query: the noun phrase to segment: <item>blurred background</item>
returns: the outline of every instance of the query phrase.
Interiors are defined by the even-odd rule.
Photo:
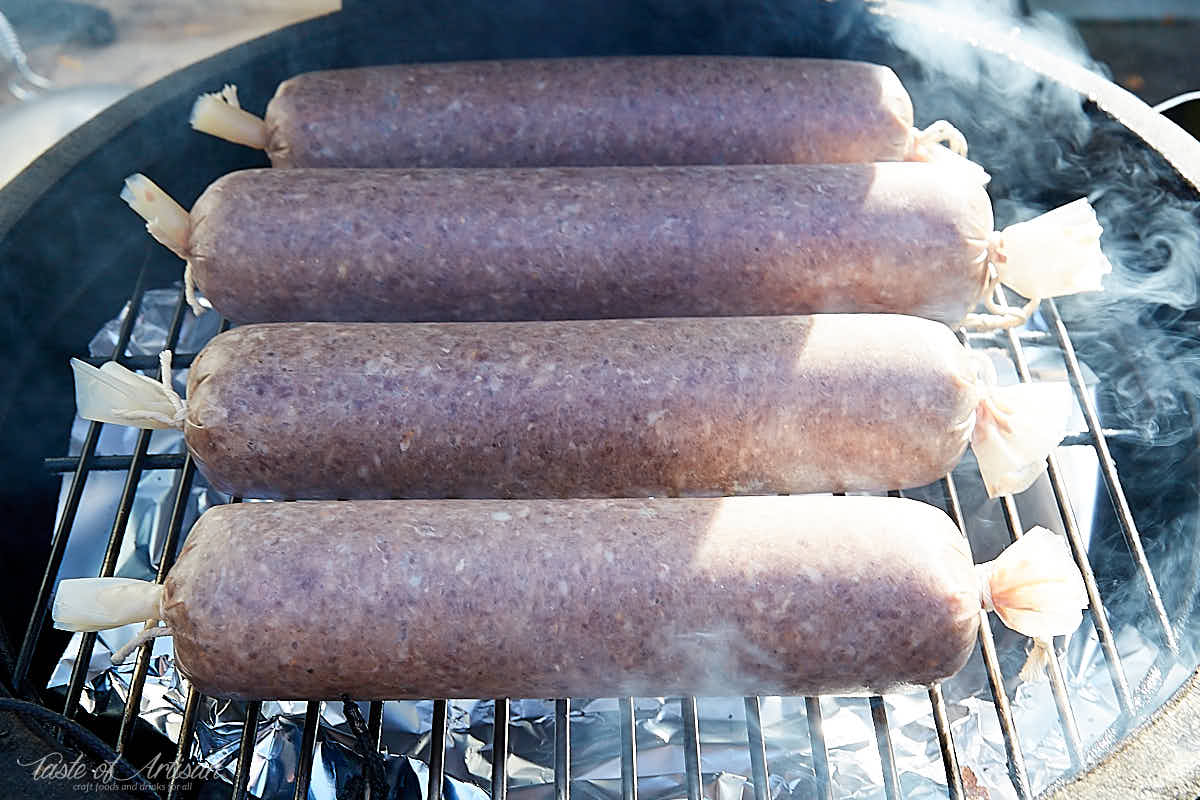
[[[341,0],[167,0],[0,0],[0,143],[0,186],[67,132],[131,90],[148,84],[175,70],[234,45],[296,22],[340,9]],[[1200,78],[1195,69],[1195,51],[1200,42],[1200,0],[1009,0],[1015,12],[1036,15],[1054,14],[1073,26],[1092,57],[1109,69],[1111,78],[1153,105],[1200,87]]]
[[[0,0],[0,119],[0,186],[59,138],[129,92],[153,82],[175,70],[233,46],[296,22],[340,9],[341,0],[97,0],[88,3],[69,0]]]

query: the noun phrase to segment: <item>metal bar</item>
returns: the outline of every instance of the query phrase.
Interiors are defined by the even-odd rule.
[[[114,573],[119,552],[142,473],[140,463],[146,454],[152,431],[143,429],[139,435],[118,506],[108,542],[99,571],[99,577],[111,577]],[[97,636],[97,632],[85,632],[82,637],[69,680],[63,714],[70,720],[77,716],[83,685],[86,681]]]
[[[307,800],[308,796],[315,751],[315,744],[322,703],[318,700],[309,700],[307,704],[303,733],[299,753],[299,760],[296,770],[293,800]]]
[[[255,746],[257,738],[257,732],[262,701],[249,701],[246,706],[246,719],[239,747],[234,779],[234,789],[231,800],[245,800],[248,794],[247,790]]]
[[[832,800],[832,786],[827,746],[823,732],[823,717],[819,697],[811,696],[805,698],[806,714],[810,737],[814,773],[817,784],[818,797],[822,800]]]
[[[12,681],[15,692],[22,694],[36,647],[50,615],[50,599],[78,509],[101,429],[103,423],[91,422],[85,437],[79,458],[79,463],[68,490],[62,513],[54,532],[45,573],[34,602],[32,613],[13,672]],[[129,304],[129,310],[121,324],[113,352],[114,357],[123,354],[129,342],[145,291],[148,260],[140,270]]]
[[[159,363],[159,357],[156,353],[152,355],[124,355],[113,357],[80,356],[79,359],[94,366],[99,366],[110,361],[116,361],[130,370],[157,370]],[[172,366],[179,369],[188,367],[199,353],[176,353],[172,352]]]
[[[946,772],[949,800],[966,800],[966,794],[954,744],[945,701],[939,684],[933,684],[929,689],[933,717],[943,764]]]
[[[1084,764],[1083,749],[1077,722],[1071,707],[1061,663],[1054,644],[1050,643],[1051,651],[1047,668],[1053,697],[1060,716],[1060,724],[1066,741],[1068,753],[1074,769],[1081,769]]]
[[[877,748],[880,754],[885,795],[888,800],[898,800],[901,796],[899,779],[890,734],[885,702],[881,696],[876,695],[869,698],[869,704],[876,737]]]
[[[114,573],[142,473],[142,463],[147,453],[153,431],[148,429],[140,431],[123,488],[106,548],[97,577],[111,577]],[[64,717],[74,719],[79,709],[79,701],[86,678],[97,635],[94,631],[83,635],[68,684],[67,696],[64,706]],[[187,307],[182,291],[176,304],[165,338],[165,348],[172,348],[178,339]]]
[[[755,800],[770,800],[769,777],[767,769],[765,747],[761,724],[761,710],[760,701],[757,696],[744,698],[749,749],[751,760],[752,775]]]
[[[1000,669],[987,612],[980,611],[979,641],[984,664],[1006,751],[1009,775],[1018,796],[1021,800],[1030,800],[1033,796],[1008,697],[1005,692],[1003,675]],[[948,474],[943,480],[944,496],[948,512],[966,537],[966,525],[953,476]]]
[[[681,713],[683,725],[683,749],[688,800],[703,800],[702,780],[697,702],[694,696],[681,697]]]
[[[621,697],[619,701],[619,718],[621,749],[621,768],[622,800],[638,800],[636,745],[636,733],[633,703],[633,697]]]
[[[1105,659],[1119,707],[1127,719],[1133,716],[1133,703],[1131,693],[1095,576],[1091,566],[1075,512],[1059,468],[1057,457],[1052,451],[1047,458],[1047,476],[1060,513],[1067,541],[1084,583],[1092,618]],[[1021,383],[1029,383],[1033,380],[1019,339],[1013,330],[1008,329],[1008,350]],[[1008,306],[1008,301],[1005,292],[997,286],[996,297],[1001,305]],[[1104,430],[1102,438],[1111,439],[1115,432]],[[1095,444],[1095,437],[1088,433],[1089,444]]]
[[[140,467],[144,471],[167,469],[178,469],[182,467],[185,457],[184,453],[146,454],[141,461]],[[95,456],[88,462],[88,470],[93,471],[122,471],[130,468],[134,462],[134,456],[126,455]],[[80,457],[69,456],[43,458],[43,466],[48,473],[59,474],[76,471],[80,462]]]
[[[506,800],[508,784],[507,765],[507,760],[509,753],[509,736],[510,702],[509,698],[497,698],[494,702],[491,782],[492,800]]]
[[[1118,704],[1124,716],[1131,719],[1135,711],[1131,692],[1099,588],[1091,566],[1075,512],[1061,474],[1056,456],[1051,454],[1048,460],[1047,474],[1063,520],[1066,537],[1074,559],[1082,575],[1093,622],[1105,659]]]
[[[384,702],[380,701],[371,701],[369,705],[367,731],[368,744],[377,753],[381,750]],[[372,793],[370,781],[366,780],[363,786],[363,794],[364,800],[370,800]]]
[[[445,743],[448,719],[447,700],[443,699],[434,700],[431,731],[429,769],[426,800],[441,800],[444,778],[445,752]]]
[[[196,467],[194,460],[188,456],[181,474],[174,501],[155,582],[161,585],[165,580],[168,572],[174,561]],[[154,642],[150,641],[140,646],[121,722],[116,749],[119,754],[124,754],[136,720]]]
[[[555,800],[570,800],[570,729],[569,725],[570,705],[570,699],[557,699],[555,709]]]
[[[1106,441],[1102,435],[1098,412],[1088,392],[1076,353],[1054,301],[1049,299],[1043,301],[1042,307],[1060,347],[1071,383],[1084,415],[1088,428],[1094,439],[1093,445],[1097,453],[1103,479],[1122,531],[1135,563],[1145,582],[1153,610],[1165,644],[1173,655],[1178,655],[1178,644],[1166,611],[1155,579],[1144,551],[1139,533]]]
[[[966,339],[970,342],[979,344],[983,346],[991,346],[1004,347],[1003,337],[1006,331],[991,330],[993,331],[970,331],[966,333]],[[1048,332],[1021,328],[1007,330],[1014,331],[1021,341],[1031,344],[1043,344],[1050,340],[1051,336]]]
[[[380,751],[382,744],[382,732],[384,703],[381,701],[372,701],[369,705],[368,728],[368,735],[371,743],[376,751]]]
[[[189,686],[182,717],[176,755],[168,786],[167,800],[175,800],[178,796],[180,789],[178,785],[179,778],[183,773],[190,759],[191,747],[194,734],[197,714],[202,695],[193,686]]]
[[[1065,742],[1074,768],[1079,769],[1083,762],[1082,746],[1077,724],[1067,693],[1059,659],[1053,643],[1050,643],[1051,650],[1047,671]],[[1001,505],[1012,542],[1021,538],[1023,529],[1014,497],[1005,494],[1001,499]]]
[[[182,467],[185,453],[148,454],[144,459],[142,466],[143,470],[176,469]],[[119,471],[128,469],[132,461],[132,457],[128,455],[105,455],[93,457],[88,466],[93,471]],[[67,456],[43,458],[43,467],[48,473],[59,474],[73,471],[78,467],[79,457]],[[1107,429],[1102,429],[1102,435],[1110,441],[1139,443],[1144,441],[1144,437],[1138,432],[1125,429]],[[1064,436],[1059,444],[1060,447],[1078,446],[1092,446],[1095,440],[1091,432],[1080,432]]]
[[[1126,443],[1144,446],[1148,445],[1149,441],[1143,433],[1130,429],[1102,428],[1101,433],[1103,438],[1109,442]],[[1060,442],[1058,447],[1081,446],[1093,446],[1096,440],[1090,431],[1085,431],[1064,436]]]

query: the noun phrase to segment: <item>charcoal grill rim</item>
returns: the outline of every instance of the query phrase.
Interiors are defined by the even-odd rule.
[[[353,22],[351,8],[282,28],[181,69],[127,96],[61,139],[0,190],[0,241],[4,240],[39,201],[86,159],[153,110],[184,97],[190,98],[220,82],[239,66],[289,46],[302,46],[309,37],[342,34]],[[1017,67],[1033,71],[1082,95],[1164,158],[1193,189],[1200,193],[1200,145],[1179,127],[1127,91],[1096,74],[1029,43],[1009,40],[996,30],[961,26],[961,20],[943,12],[916,8],[898,0],[866,0],[872,10],[907,23],[937,27],[939,34],[1011,59]],[[1145,774],[1146,761],[1131,755],[1139,743],[1172,736],[1185,719],[1200,709],[1200,668],[1169,699],[1094,768],[1117,767],[1124,771]],[[1093,773],[1087,772],[1047,788],[1043,795],[1069,799],[1100,797]],[[1195,775],[1174,786],[1159,787],[1163,797],[1176,796],[1177,790],[1194,787]]]
[[[1140,725],[1125,735],[1111,753],[1079,774],[1059,779],[1046,788],[1039,796],[1040,800],[1125,800],[1138,791],[1138,797],[1160,797],[1164,800],[1181,797],[1200,797],[1200,758],[1189,764],[1177,762],[1169,766],[1188,768],[1173,771],[1163,768],[1161,753],[1200,753],[1200,709],[1200,667],[1198,667],[1168,699]],[[1164,781],[1159,787],[1134,786],[1130,778],[1157,776]]]

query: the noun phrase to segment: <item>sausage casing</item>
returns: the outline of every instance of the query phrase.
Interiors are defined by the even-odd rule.
[[[362,700],[419,697],[840,694],[898,692],[945,678],[961,668],[971,652],[980,618],[980,591],[965,540],[945,514],[930,505],[892,498],[760,497],[723,499],[543,501],[410,501],[256,504],[213,507],[198,520],[166,581],[162,607],[182,673],[205,695],[251,699],[333,698],[345,693]]]
[[[236,321],[468,321],[875,312],[912,314],[955,324],[977,304],[988,282],[987,241],[993,222],[990,201],[983,187],[954,171],[924,163],[848,165],[480,170],[255,170],[232,173],[212,184],[193,207],[187,253],[193,278],[217,310]]]
[[[891,315],[819,315],[810,317],[691,318],[509,323],[289,323],[238,327],[214,337],[196,358],[189,372],[185,435],[189,448],[213,486],[239,496],[293,499],[419,497],[560,497],[786,493],[904,488],[936,481],[956,463],[969,441],[980,399],[975,363],[947,327],[927,320]]]
[[[904,159],[909,149],[913,116],[911,100],[895,74],[885,66],[849,61],[768,58],[679,56],[512,60],[397,65],[307,73],[282,82],[266,111],[266,150],[275,167],[552,166],[862,162]]]

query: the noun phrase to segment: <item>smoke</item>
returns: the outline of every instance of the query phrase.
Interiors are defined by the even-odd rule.
[[[1200,393],[1195,311],[1200,295],[1200,208],[1194,193],[1162,158],[1072,89],[1022,67],[1019,59],[1000,54],[1011,48],[999,38],[1035,45],[1077,65],[1105,73],[1086,53],[1078,36],[1062,21],[1045,14],[1029,18],[1015,33],[1012,20],[997,17],[995,4],[977,5],[976,15],[998,33],[990,43],[997,53],[941,33],[923,8],[914,11],[918,24],[886,17],[883,31],[916,63],[905,79],[917,109],[918,124],[943,115],[966,133],[972,154],[994,177],[990,187],[998,229],[1079,197],[1089,197],[1105,230],[1101,243],[1115,270],[1105,281],[1105,291],[1061,299],[1058,304],[1082,358],[1101,377],[1110,400],[1106,425],[1135,429],[1149,446],[1168,447],[1195,436],[1196,426],[1182,399]]]
[[[1101,245],[1114,268],[1102,291],[1056,300],[1079,357],[1098,377],[1097,397],[1103,427],[1133,430],[1131,439],[1110,445],[1155,578],[1181,645],[1180,662],[1195,664],[1200,618],[1195,608],[1200,560],[1197,554],[1200,455],[1196,408],[1200,385],[1200,210],[1196,191],[1166,160],[1079,92],[1027,65],[1020,48],[1029,44],[1052,54],[1037,67],[1059,60],[1065,71],[1082,67],[1109,77],[1107,69],[1091,60],[1078,35],[1064,22],[1047,14],[1015,19],[1013,3],[933,3],[923,6],[883,1],[877,29],[880,40],[865,48],[859,39],[842,55],[868,59],[875,54],[894,66],[912,97],[919,127],[943,117],[962,130],[970,144],[970,156],[994,176],[990,186],[997,229],[1027,219],[1082,196],[1089,198],[1104,229]],[[1112,503],[1101,484],[1096,501],[1089,555],[1112,626],[1118,633],[1135,629],[1154,642],[1160,640],[1145,584],[1132,559]],[[1161,683],[1167,670],[1160,663],[1144,680]],[[1051,330],[1050,321],[1038,314],[1029,327]],[[1140,687],[1139,698],[1153,698],[1162,686]]]

